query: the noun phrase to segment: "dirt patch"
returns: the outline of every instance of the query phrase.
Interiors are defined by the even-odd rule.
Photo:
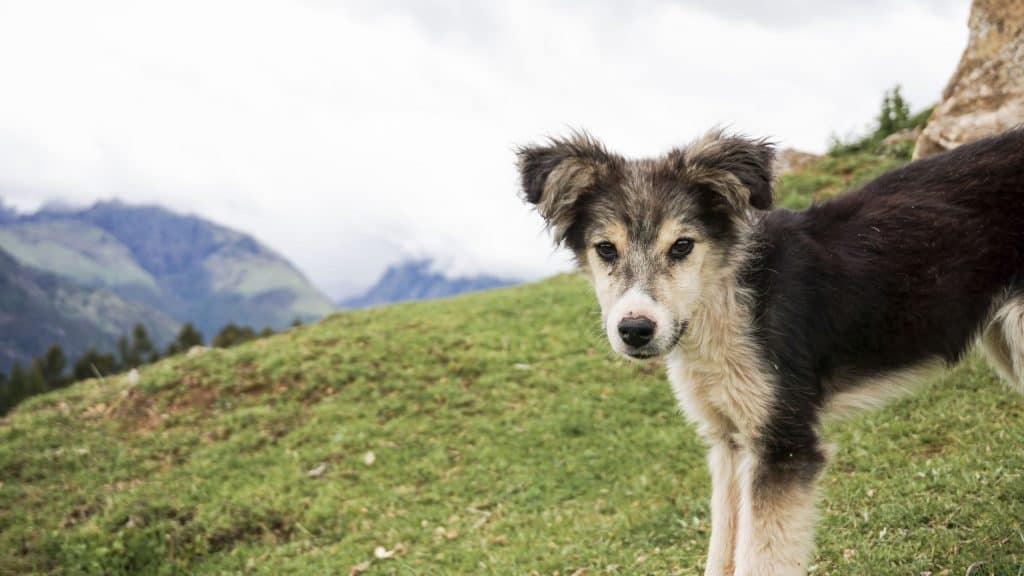
[[[198,373],[186,373],[178,384],[151,394],[146,393],[137,386],[133,386],[123,391],[119,399],[110,406],[106,412],[108,418],[119,422],[121,430],[127,432],[148,432],[161,426],[165,420],[183,412],[208,413],[220,397],[220,391],[207,384]],[[160,401],[169,394],[174,395],[162,406]]]

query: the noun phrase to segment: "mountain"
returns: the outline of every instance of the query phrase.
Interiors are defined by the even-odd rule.
[[[467,276],[450,278],[433,269],[432,260],[416,260],[390,266],[378,281],[362,295],[342,300],[338,306],[342,308],[361,308],[403,301],[424,300],[447,297],[465,293],[512,285],[519,282],[487,275]]]
[[[70,280],[21,265],[9,254],[0,249],[0,372],[7,372],[15,363],[27,367],[36,356],[53,344],[59,345],[69,357],[76,358],[91,347],[112,350],[121,335],[129,333],[135,323],[145,324],[155,342],[165,342],[171,339],[179,327],[178,323],[166,315],[144,305],[126,301],[106,290],[81,286]]]
[[[47,276],[54,285],[74,287],[75,295],[91,289],[92,298],[86,307],[134,307],[139,319],[163,317],[176,324],[190,321],[209,338],[228,322],[281,329],[298,319],[309,321],[325,316],[335,308],[291,263],[251,237],[195,216],[179,214],[157,206],[137,206],[116,202],[100,202],[86,209],[48,208],[33,214],[0,219],[0,246],[22,269]],[[23,324],[23,331],[16,336],[29,341],[37,337],[29,324]]]
[[[10,208],[5,205],[2,198],[0,198],[0,225],[7,223],[12,222],[18,218],[17,212]]]

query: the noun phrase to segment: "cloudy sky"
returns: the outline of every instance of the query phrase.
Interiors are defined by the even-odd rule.
[[[567,267],[565,255],[553,251],[536,216],[518,201],[512,147],[572,128],[585,128],[622,153],[647,156],[688,141],[715,123],[809,151],[823,151],[831,135],[860,131],[876,112],[883,91],[899,82],[915,107],[936,102],[966,43],[968,0],[775,0],[554,1],[384,0],[90,1],[0,0],[0,198],[26,212],[53,200],[81,205],[108,198],[161,205],[203,216],[253,234],[297,263],[323,290],[336,297],[371,283],[387,264],[409,257],[432,256],[453,272],[483,272],[533,279]]]

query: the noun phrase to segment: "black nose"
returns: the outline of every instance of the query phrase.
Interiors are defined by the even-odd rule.
[[[649,319],[644,317],[632,317],[623,319],[619,324],[618,329],[619,333],[623,341],[628,345],[636,348],[641,347],[649,343],[653,338],[655,331],[655,323]]]

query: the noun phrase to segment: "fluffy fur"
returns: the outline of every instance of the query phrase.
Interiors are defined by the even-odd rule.
[[[612,349],[632,359],[664,358],[676,399],[708,442],[712,481],[712,533],[706,575],[784,575],[804,573],[812,552],[815,493],[828,456],[818,430],[828,414],[878,404],[934,371],[954,364],[978,340],[1002,377],[1024,391],[1024,130],[1017,129],[887,173],[862,188],[801,212],[771,209],[773,148],[769,142],[716,132],[656,159],[627,159],[610,152],[590,136],[580,134],[519,150],[524,199],[536,206],[559,242],[569,247],[593,283]],[[640,321],[651,327],[649,338],[639,339],[625,330]]]

